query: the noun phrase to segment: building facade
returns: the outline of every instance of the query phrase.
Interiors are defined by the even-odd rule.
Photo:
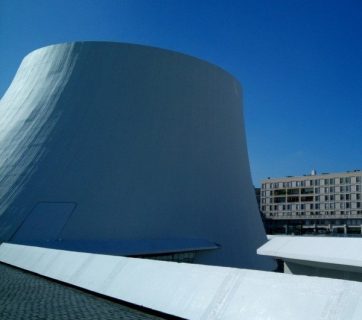
[[[261,192],[260,208],[266,219],[277,221],[299,221],[303,225],[309,225],[316,227],[324,225],[326,229],[330,231],[339,226],[350,227],[357,226],[361,229],[362,219],[362,172],[358,170],[349,172],[317,174],[313,172],[309,175],[296,177],[274,178],[269,178],[262,181]]]
[[[271,270],[274,264],[271,258],[256,256],[256,249],[266,242],[266,236],[260,219],[252,185],[243,124],[241,85],[233,76],[215,65],[183,54],[157,48],[130,44],[107,42],[74,42],[39,48],[25,57],[11,85],[0,102],[0,241],[93,253],[181,260],[205,264]]]

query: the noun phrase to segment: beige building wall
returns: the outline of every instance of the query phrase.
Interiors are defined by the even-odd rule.
[[[327,219],[355,218],[362,219],[362,171],[356,170],[352,172],[306,175],[306,176],[266,179],[262,181],[260,208],[266,218],[278,220],[283,219]]]

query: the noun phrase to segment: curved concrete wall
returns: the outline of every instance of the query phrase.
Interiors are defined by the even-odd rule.
[[[270,259],[256,256],[256,249],[266,241],[251,181],[242,115],[240,86],[232,76],[219,68],[195,58],[169,51],[137,45],[101,42],[79,42],[45,47],[30,53],[23,61],[10,87],[0,102],[0,236],[2,241],[26,242],[37,241],[120,241],[125,240],[144,241],[162,239],[202,239],[221,245],[218,249],[197,254],[196,262],[237,267],[270,268]]]

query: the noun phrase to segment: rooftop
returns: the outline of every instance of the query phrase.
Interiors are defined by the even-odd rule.
[[[269,241],[257,250],[258,254],[282,258],[317,262],[352,267],[356,267],[357,270],[361,271],[362,263],[362,238],[336,237],[311,237],[289,236],[278,236],[270,237],[269,235]]]
[[[354,169],[356,170],[352,170],[343,172],[330,173],[324,172],[317,174],[318,173],[312,174],[307,174],[300,176],[290,176],[274,178],[270,177],[267,178],[262,180],[262,182],[281,181],[302,180],[304,180],[308,178],[314,178],[312,179],[321,178],[345,177],[354,176],[359,175],[357,176],[362,176],[362,171],[358,169]]]

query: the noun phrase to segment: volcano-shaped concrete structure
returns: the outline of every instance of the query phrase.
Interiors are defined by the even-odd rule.
[[[0,240],[11,242],[74,250],[135,256],[183,252],[192,252],[196,263],[252,268],[267,269],[271,266],[269,258],[256,256],[256,251],[266,240],[259,214],[251,181],[242,114],[241,89],[236,79],[220,68],[195,58],[167,50],[137,45],[102,42],[78,42],[50,46],[34,51],[25,57],[11,85],[0,102]]]

